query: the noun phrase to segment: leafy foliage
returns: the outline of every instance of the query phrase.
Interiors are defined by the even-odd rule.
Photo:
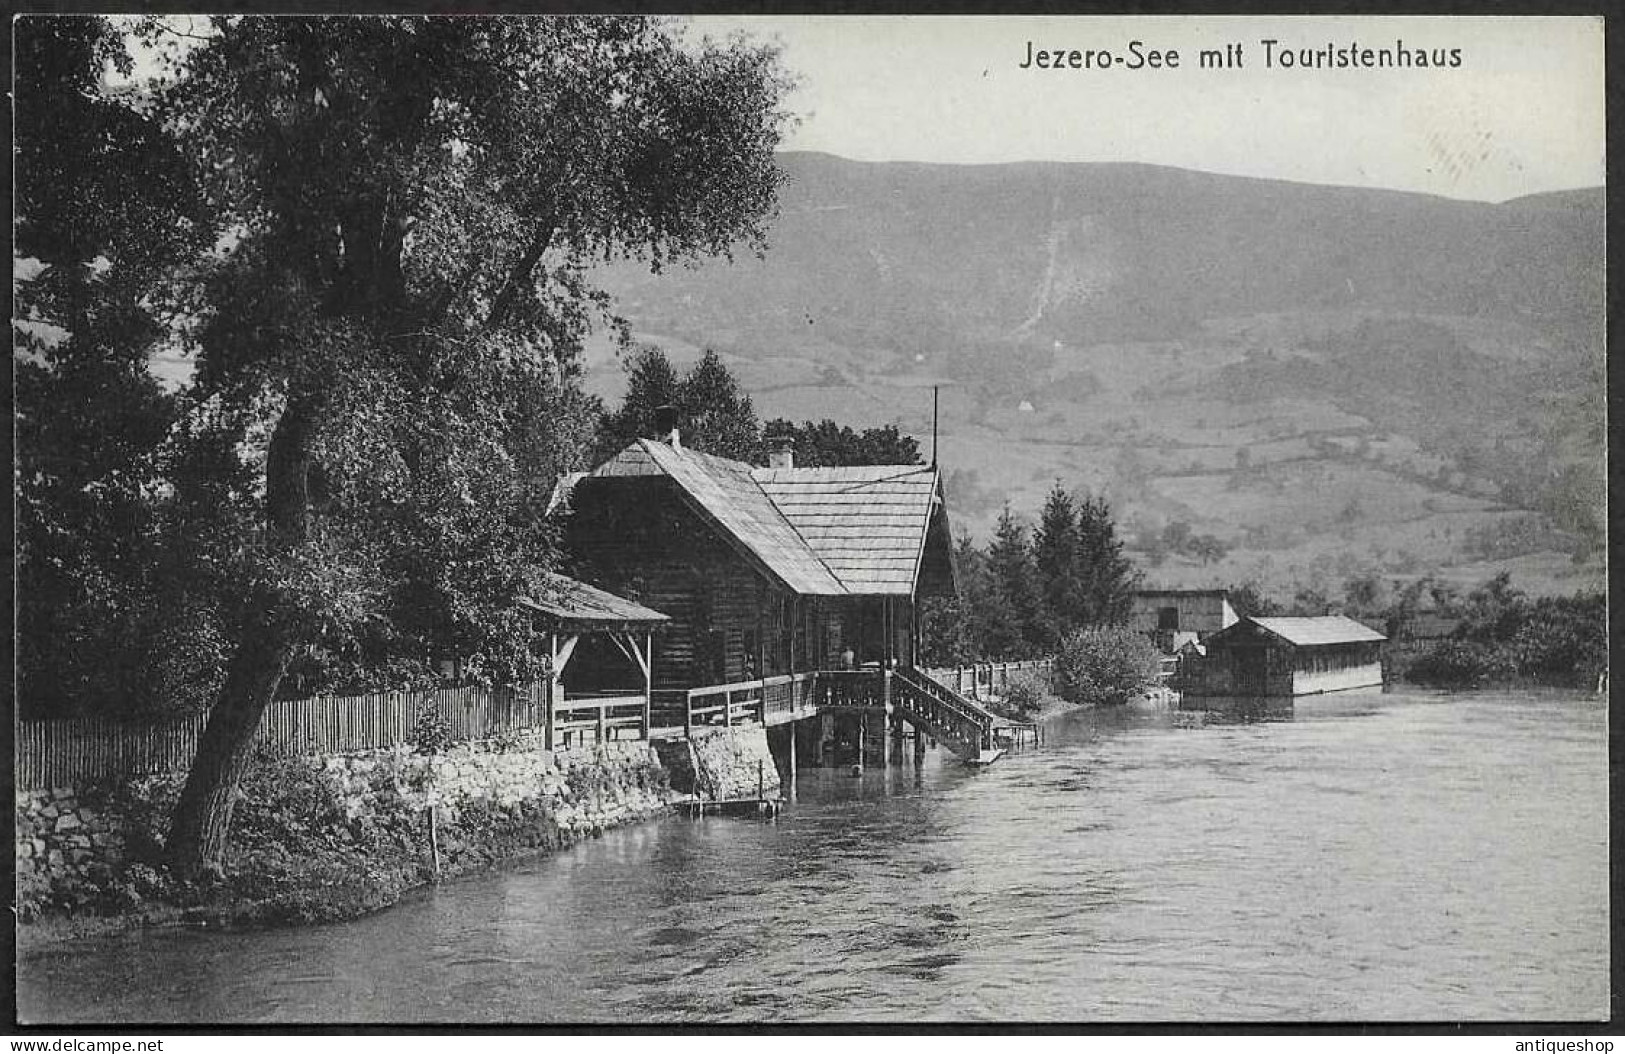
[[[184,49],[163,50],[179,30],[161,17],[138,24],[164,79],[113,92],[100,74],[109,61],[133,74],[120,29],[96,19],[27,22],[19,60],[20,248],[39,262],[23,304],[28,361],[23,458],[28,572],[51,607],[28,612],[30,647],[59,638],[86,654],[188,651],[180,676],[212,666],[219,693],[169,849],[183,856],[219,856],[223,816],[256,718],[292,669],[305,689],[364,686],[381,669],[393,676],[451,650],[475,679],[503,680],[532,672],[528,621],[516,603],[553,558],[545,511],[555,478],[582,463],[599,409],[576,385],[580,342],[595,323],[619,327],[587,273],[604,259],[640,257],[654,267],[760,245],[781,178],[774,163],[785,83],[770,49],[679,40],[671,25],[647,18],[217,18]],[[156,346],[195,367],[173,399],[154,389],[144,364]],[[146,587],[183,569],[175,554],[198,566],[184,594],[195,610]],[[54,409],[98,407],[105,439]],[[24,653],[39,669],[60,668],[61,646]]]
[[[1050,694],[1050,686],[1046,678],[1030,674],[1024,674],[1014,679],[1006,686],[1002,699],[990,706],[994,712],[1016,721],[1027,721],[1032,719],[1042,707],[1044,698]]]
[[[196,688],[209,689],[209,678],[176,654],[191,644],[206,654],[218,641],[220,627],[194,599],[207,588],[193,576],[197,548],[173,543],[167,535],[174,509],[165,488],[165,444],[181,410],[147,370],[147,360],[165,339],[165,313],[174,306],[167,270],[203,244],[200,205],[182,155],[153,115],[99,90],[104,74],[133,68],[123,38],[107,21],[87,18],[23,17],[16,22],[16,204],[13,320],[17,463],[18,685],[23,712],[31,717],[136,711],[195,701]]]
[[[764,429],[765,436],[784,435],[792,441],[795,465],[803,467],[886,465],[923,465],[917,440],[905,435],[893,424],[857,431],[827,418],[818,422],[807,421],[797,424],[787,419],[779,418],[768,422]]]
[[[667,404],[675,410],[683,446],[714,455],[752,463],[761,461],[761,428],[750,399],[715,351],[707,350],[698,363],[680,378],[662,349],[647,344],[637,349],[628,364],[628,387],[620,410],[604,418],[598,431],[597,456],[602,460],[614,455],[637,438],[655,436],[656,411]]]
[[[1340,601],[1319,591],[1301,590],[1287,614],[1322,615],[1331,609],[1381,627],[1391,641],[1385,651],[1385,667],[1392,678],[1430,685],[1466,686],[1525,677],[1541,683],[1591,686],[1608,664],[1606,599],[1596,593],[1530,598],[1511,584],[1510,574],[1502,572],[1462,595],[1450,583],[1431,576],[1385,582],[1371,575],[1353,575],[1342,583]],[[1282,607],[1248,586],[1232,587],[1231,601],[1241,615],[1279,613]],[[1428,619],[1434,628],[1419,640],[1414,631],[1420,619]]]
[[[1127,620],[1138,575],[1124,553],[1107,503],[1096,496],[1070,494],[1057,484],[1048,495],[1038,526],[1031,535],[1006,505],[1002,512],[992,541],[984,553],[962,538],[955,551],[959,596],[925,605],[922,618],[922,650],[928,662],[943,664],[1052,654],[1065,636],[1081,626],[1118,624]]]
[[[1055,688],[1061,697],[1074,704],[1118,705],[1156,684],[1160,670],[1160,656],[1146,636],[1125,626],[1098,626],[1078,630],[1062,639],[1055,663]]]

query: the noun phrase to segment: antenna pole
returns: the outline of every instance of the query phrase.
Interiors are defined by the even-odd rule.
[[[938,385],[933,385],[932,445],[931,466],[934,470],[937,466],[938,426],[938,395],[939,389]]]

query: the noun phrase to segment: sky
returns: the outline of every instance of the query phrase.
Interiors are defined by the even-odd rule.
[[[1496,202],[1530,193],[1604,184],[1604,40],[1601,18],[1377,17],[1116,17],[764,16],[692,18],[694,32],[719,37],[737,33],[782,45],[785,64],[800,80],[788,103],[798,122],[783,148],[822,151],[857,160],[989,163],[1030,160],[1143,162],[1247,176],[1406,190]],[[1279,41],[1273,51],[1323,48],[1460,49],[1457,68],[1305,68],[1266,63],[1265,39]],[[1108,69],[1022,69],[1033,50],[1110,52],[1119,63]],[[1125,67],[1131,40],[1150,50],[1179,52],[1177,68]],[[1202,69],[1198,52],[1241,44],[1241,68]]]

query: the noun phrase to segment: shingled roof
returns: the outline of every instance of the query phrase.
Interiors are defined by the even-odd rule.
[[[539,615],[541,621],[550,623],[561,629],[582,630],[601,629],[650,629],[669,621],[669,617],[659,612],[563,575],[544,572],[540,597],[522,599],[521,604]]]
[[[922,466],[872,466],[856,468],[761,468],[641,438],[589,474],[593,478],[663,475],[673,480],[697,512],[735,541],[773,575],[803,595],[909,595],[914,592],[934,521],[946,544],[947,532],[936,469]]]
[[[815,554],[751,476],[753,466],[641,438],[588,475],[594,478],[663,475],[675,481],[694,509],[746,549],[762,566],[796,592],[806,595],[843,595],[849,591]]]
[[[940,509],[936,469],[920,466],[867,466],[863,467],[754,469],[751,476],[819,557],[853,593],[909,595],[913,591],[933,512]]]

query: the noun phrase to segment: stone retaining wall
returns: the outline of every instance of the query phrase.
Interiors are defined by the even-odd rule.
[[[345,819],[399,812],[426,813],[433,806],[437,822],[450,827],[472,806],[499,814],[537,818],[551,827],[561,843],[662,813],[679,797],[652,746],[640,740],[546,751],[539,736],[458,744],[435,756],[417,754],[405,747],[312,758],[305,760],[339,800]],[[151,858],[183,774],[142,778],[110,786],[19,790],[15,810],[17,890],[20,903],[65,906],[91,901],[121,875],[130,859]],[[239,822],[260,804],[247,798],[237,805]],[[144,851],[129,851],[138,842]]]
[[[781,787],[780,775],[768,743],[767,730],[759,725],[735,728],[694,729],[691,738],[658,741],[657,747],[675,790],[714,801],[757,797],[759,791],[767,798],[778,797]]]

